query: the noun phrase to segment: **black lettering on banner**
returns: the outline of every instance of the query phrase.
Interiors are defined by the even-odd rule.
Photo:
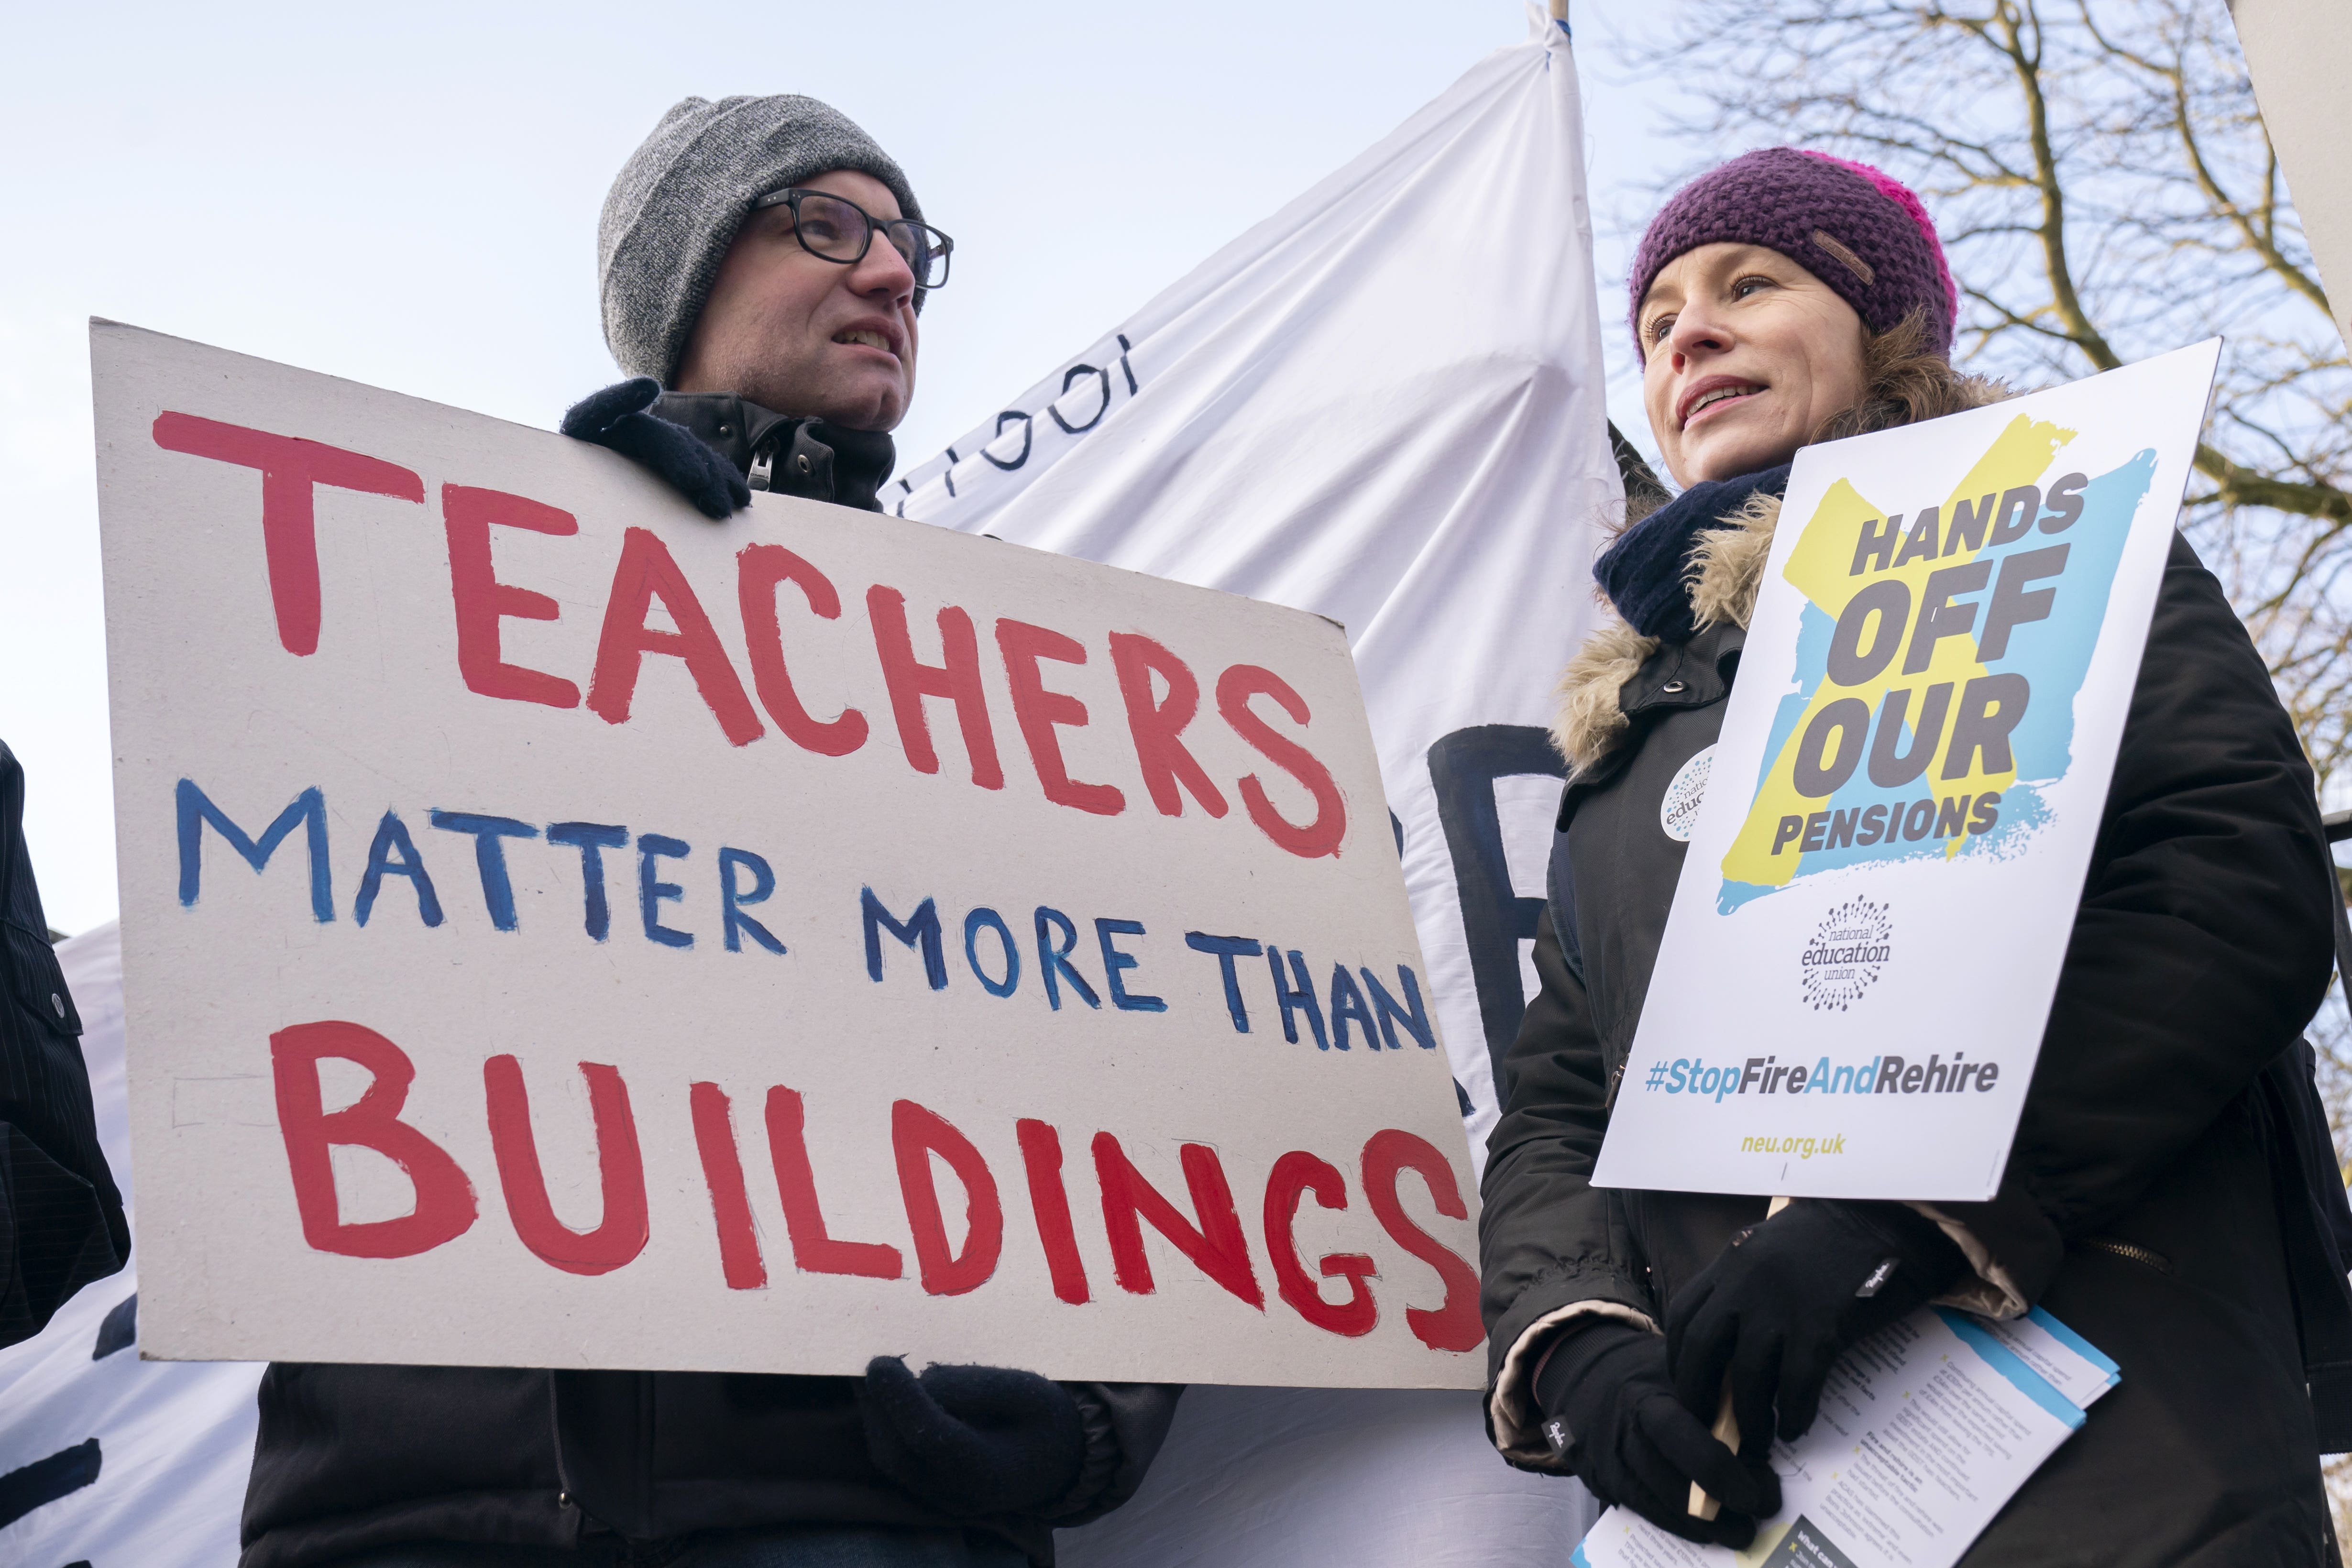
[[[102,1470],[102,1452],[100,1440],[94,1437],[0,1476],[0,1528],[11,1524],[32,1511],[96,1483]]]
[[[1093,416],[1083,423],[1075,425],[1065,420],[1059,409],[1059,398],[1048,404],[1046,411],[1062,431],[1071,434],[1082,434],[1095,427],[1107,414],[1110,407],[1111,391],[1108,371],[1082,362],[1070,366],[1065,373],[1061,396],[1066,397],[1074,384],[1090,375],[1098,379],[1102,401]]]
[[[1013,471],[1024,466],[1031,453],[1033,438],[1033,416],[1017,410],[1008,410],[999,413],[996,428],[997,435],[1001,438],[1009,422],[1018,420],[1022,427],[1022,441],[1019,454],[1009,461],[999,459],[985,444],[981,450],[981,455],[1001,471]]]
[[[1118,363],[1125,378],[1131,396],[1137,393],[1139,389],[1128,358],[1131,346],[1124,333],[1115,334],[1121,350]]]
[[[1494,786],[1501,779],[1529,776],[1565,779],[1565,767],[1546,729],[1533,726],[1487,725],[1465,728],[1444,736],[1430,747],[1427,758],[1438,813],[1452,865],[1485,1039],[1499,1085],[1502,1060],[1517,1033],[1526,1001],[1518,944],[1534,937],[1544,900],[1517,895],[1511,882]]]

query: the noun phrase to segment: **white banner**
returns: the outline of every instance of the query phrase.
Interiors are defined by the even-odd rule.
[[[142,1360],[137,1351],[137,1253],[128,1268],[79,1291],[34,1339],[0,1351],[0,1563],[41,1568],[80,1563],[147,1568],[234,1568],[238,1550],[238,1521],[252,1458],[260,1365],[231,1363],[165,1363]],[[86,1030],[80,1046],[89,1074],[100,1142],[136,1225],[140,1196],[129,1152],[119,928],[111,923],[59,945],[58,958]]]
[[[1798,455],[1657,960],[1656,975],[1705,981],[1653,985],[1629,1056],[1593,1181],[1606,1186],[1821,1197],[1978,1201],[1998,1189],[2068,944],[2220,350],[2217,339],[2121,370],[1925,423],[1806,448]]]
[[[1554,682],[1594,618],[1590,564],[1601,517],[1622,496],[1609,446],[1576,76],[1567,33],[1530,6],[1528,41],[1495,52],[1383,141],[1226,247],[885,494],[904,515],[1319,611],[1349,630],[1433,988],[1477,1160],[1496,1114],[1491,1065],[1514,1035],[1534,977],[1526,959],[1541,901],[1562,765],[1548,737]],[[1373,1568],[1533,1568],[1560,1563],[1594,1518],[1583,1488],[1506,1468],[1487,1442],[1475,1396],[1193,1387],[1139,1496],[1107,1519],[1057,1537],[1065,1568],[1245,1568],[1340,1561]]]
[[[1574,68],[1565,31],[1532,12],[1529,41],[1493,54],[1385,141],[1250,231],[884,494],[901,515],[1320,612],[1346,627],[1402,839],[1406,880],[1478,1160],[1496,1114],[1491,1064],[1513,1036],[1533,977],[1526,967],[1563,766],[1548,737],[1554,680],[1591,624],[1594,526],[1622,493],[1609,448]]]

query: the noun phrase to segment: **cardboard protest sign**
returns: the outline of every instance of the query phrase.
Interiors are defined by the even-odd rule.
[[[1316,616],[898,519],[772,497],[712,525],[622,458],[559,437],[116,325],[93,327],[145,1354],[215,1358],[855,1373],[876,1353],[1018,1365],[1065,1377],[1471,1387],[1480,1379],[1467,1157],[1342,631]]]
[[[1675,901],[1594,1179],[1605,1186],[1958,1201],[1991,1197],[2004,1166],[2072,927],[2218,353],[2218,340],[2082,382],[1917,425],[1803,449],[1794,467],[1718,743],[1692,769],[1698,803]]]

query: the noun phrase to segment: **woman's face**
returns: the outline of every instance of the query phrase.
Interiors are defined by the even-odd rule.
[[[1717,243],[1689,250],[1661,270],[1643,300],[1637,320],[1644,354],[1644,407],[1664,461],[1680,486],[1736,476],[1786,463],[1826,417],[1859,403],[1865,392],[1864,325],[1853,308],[1805,268],[1777,251],[1756,246]]]

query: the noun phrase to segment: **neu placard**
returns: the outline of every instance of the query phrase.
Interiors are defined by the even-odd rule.
[[[1654,970],[1593,1177],[1598,1186],[1808,1197],[1977,1201],[1995,1195],[2023,1108],[2103,814],[2220,350],[2217,339],[2102,375],[1912,425],[1802,448],[1794,464]]]
[[[145,1354],[164,1357],[856,1374],[876,1354],[1016,1365],[1066,1378],[1467,1387],[1480,1381],[1471,1172],[1345,637],[1319,617],[888,517],[773,497],[712,524],[620,457],[561,437],[125,327],[92,324]]]

